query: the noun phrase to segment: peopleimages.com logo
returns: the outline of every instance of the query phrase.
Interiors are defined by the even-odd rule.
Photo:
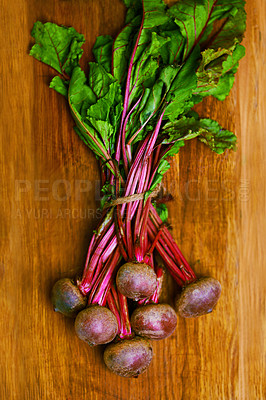
[[[17,207],[13,214],[16,218],[20,218],[24,217],[36,219],[63,219],[67,218],[78,219],[99,219],[101,215],[100,204],[103,195],[100,181],[84,180],[78,179],[71,181],[65,179],[49,180],[32,180],[20,179],[15,181],[14,186],[15,200]],[[237,187],[235,181],[227,180],[210,180],[205,179],[192,179],[184,182],[172,181],[162,185],[161,189],[156,199],[158,203],[162,202],[166,199],[172,198],[175,203],[181,206],[188,203],[197,204],[201,207],[207,209],[213,205],[223,202],[239,202],[248,201],[250,196],[250,181],[242,179]]]
[[[25,195],[30,194],[34,201],[49,201],[54,200],[58,202],[64,202],[72,198],[76,201],[83,200],[84,195],[90,195],[96,202],[101,200],[102,196],[100,181],[82,180],[75,180],[71,182],[65,179],[58,179],[52,182],[49,180],[15,180],[15,201],[19,202],[25,200]],[[166,186],[162,184],[162,189],[158,196],[163,197],[166,193],[178,198],[178,200],[185,201],[232,201],[236,200],[243,201],[248,201],[250,192],[250,182],[247,180],[240,180],[240,184],[236,187],[235,182],[230,180],[212,180],[204,179],[200,180],[193,179],[183,182],[173,181]]]

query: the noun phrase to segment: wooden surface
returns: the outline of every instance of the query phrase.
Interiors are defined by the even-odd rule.
[[[0,399],[37,400],[86,400],[93,399],[146,400],[151,399],[262,400],[266,398],[265,369],[265,250],[266,227],[265,104],[266,84],[265,73],[266,13],[265,0],[247,0],[248,25],[245,39],[246,57],[241,62],[235,85],[229,98],[223,104],[210,100],[200,107],[200,113],[218,120],[224,127],[234,130],[239,138],[238,152],[218,156],[213,154],[200,143],[190,142],[172,162],[172,168],[163,183],[176,199],[169,206],[173,234],[198,274],[209,274],[218,278],[223,284],[222,296],[216,311],[212,314],[195,320],[179,319],[176,333],[165,341],[154,343],[154,359],[147,373],[135,380],[119,378],[105,369],[102,360],[102,349],[91,349],[74,335],[72,322],[53,312],[49,298],[52,285],[60,277],[73,276],[82,269],[90,235],[97,222],[98,172],[95,160],[72,130],[73,124],[63,98],[48,88],[50,73],[48,69],[27,55],[30,41],[30,30],[37,19],[73,26],[87,38],[83,66],[91,57],[91,47],[98,34],[116,34],[123,23],[124,8],[119,0],[50,0],[44,1],[1,0],[0,66],[1,126],[1,217],[0,310]],[[175,288],[169,279],[170,295]]]

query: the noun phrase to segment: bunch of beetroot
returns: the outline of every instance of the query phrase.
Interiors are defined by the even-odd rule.
[[[36,42],[29,53],[58,72],[49,85],[65,97],[76,125],[75,131],[87,146],[93,151],[99,162],[103,195],[101,220],[90,241],[83,274],[77,281],[62,278],[53,286],[52,299],[55,310],[75,319],[75,331],[79,338],[92,346],[107,344],[104,354],[105,365],[115,373],[125,377],[137,376],[147,368],[153,358],[150,340],[166,339],[175,331],[178,313],[182,317],[197,317],[212,311],[220,296],[221,288],[219,281],[209,277],[198,279],[175,242],[166,224],[167,208],[157,203],[158,189],[163,176],[170,166],[166,158],[175,155],[186,141],[196,137],[218,155],[235,147],[236,137],[213,120],[199,117],[191,108],[209,94],[222,101],[230,92],[239,61],[244,54],[244,48],[240,45],[245,27],[244,1],[215,0],[203,3],[196,0],[180,1],[169,8],[162,0],[127,0],[126,25],[114,40],[111,36],[98,36],[93,49],[95,61],[90,63],[87,77],[79,65],[84,37],[73,29],[51,23],[36,22],[32,34]],[[175,311],[169,304],[159,304],[164,269],[168,270],[182,290],[175,300]],[[134,312],[129,312],[128,301],[134,305]]]
[[[158,303],[163,274],[163,270],[159,267],[156,271],[147,264],[143,263],[129,262],[120,267],[116,275],[116,284],[112,278],[107,294],[103,300],[87,299],[72,279],[65,278],[56,282],[52,291],[52,298],[54,309],[69,317],[75,317],[75,331],[79,338],[92,346],[110,343],[106,348],[104,354],[104,361],[108,368],[115,373],[124,377],[135,377],[146,370],[152,359],[152,348],[149,340],[158,340],[167,338],[174,332],[177,324],[176,310],[181,317],[196,317],[211,312],[220,297],[221,289],[220,283],[212,278],[202,278],[185,286],[175,301],[176,311],[169,305]],[[137,301],[137,306],[129,317],[127,297]]]
[[[212,278],[197,278],[177,246],[167,228],[162,222],[155,209],[148,199],[144,206],[142,200],[136,200],[125,204],[125,210],[135,204],[136,212],[130,215],[130,219],[124,218],[119,211],[120,224],[116,224],[117,212],[117,206],[112,206],[112,210],[102,214],[102,220],[90,243],[87,259],[82,278],[75,283],[69,279],[61,279],[53,286],[52,297],[54,309],[69,317],[75,317],[75,330],[78,337],[92,346],[110,343],[106,348],[104,354],[104,362],[110,370],[119,375],[126,377],[137,376],[147,368],[152,358],[152,348],[149,340],[159,340],[169,337],[175,330],[177,323],[176,311],[181,317],[196,317],[211,312],[220,297],[221,291],[220,283]],[[176,312],[169,304],[160,304],[159,300],[164,272],[161,263],[161,259],[176,281],[183,289],[176,299],[175,304]],[[130,231],[137,232],[138,223],[146,225],[142,230],[142,241],[139,235],[129,237],[129,245],[127,236],[124,231],[126,223],[130,224]],[[135,302],[134,311],[129,316],[128,299]],[[140,222],[136,216],[141,209]]]

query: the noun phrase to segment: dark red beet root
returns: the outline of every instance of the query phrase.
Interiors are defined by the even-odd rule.
[[[152,359],[152,349],[151,345],[148,340],[138,337],[134,337],[136,338],[125,340],[125,339],[119,342],[111,344],[107,346],[104,352],[104,361],[107,367],[114,373],[123,377],[136,377],[145,371],[149,365]]]
[[[96,305],[92,305],[87,308],[79,313],[75,321],[75,330],[78,337],[92,346],[96,345],[105,344],[110,342],[114,339],[117,334],[118,330],[118,326],[116,318],[112,312],[107,308],[102,306]]]
[[[53,287],[51,296],[53,305],[55,311],[59,312],[68,317],[74,318],[80,311],[86,307],[87,302],[87,298],[82,295],[78,288],[70,278],[64,278],[57,281]]]
[[[221,286],[220,282],[213,278],[209,277],[204,277],[206,278],[201,278],[195,282],[191,283],[182,290],[181,295],[177,297],[176,301],[175,306],[177,312],[180,316],[185,318],[196,317],[212,312],[214,307],[217,303],[221,294]]]
[[[131,317],[131,325],[136,334],[142,336],[152,339],[157,340],[163,339],[169,337],[174,331],[177,325],[177,317],[174,309],[170,305],[166,304],[149,304],[138,308],[134,311]]]
[[[157,279],[156,274],[152,268],[148,265],[144,263],[138,263],[130,262],[123,265],[118,271],[116,279],[117,288],[123,295],[136,301],[142,299],[149,297],[153,294],[156,289],[157,285]]]

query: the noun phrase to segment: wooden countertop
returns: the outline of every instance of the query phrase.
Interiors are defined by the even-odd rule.
[[[91,349],[74,335],[73,322],[53,312],[49,298],[51,287],[59,277],[75,275],[83,266],[89,238],[97,222],[98,176],[96,161],[74,133],[72,121],[63,98],[47,88],[51,72],[28,55],[31,28],[36,20],[51,21],[74,27],[86,37],[84,64],[92,57],[91,47],[98,34],[115,34],[123,24],[124,7],[119,0],[77,0],[39,1],[3,0],[1,10],[1,79],[1,220],[0,305],[2,312],[0,319],[0,399],[7,400],[88,400],[93,399],[146,400],[150,399],[181,400],[262,400],[266,398],[265,367],[266,318],[265,312],[266,166],[265,114],[266,80],[265,68],[266,56],[265,0],[247,0],[246,56],[241,62],[235,85],[230,96],[222,103],[210,99],[201,106],[199,111],[218,120],[224,127],[235,131],[239,139],[238,151],[217,156],[195,141],[187,144],[172,162],[172,167],[164,182],[165,188],[173,194],[174,200],[169,206],[174,236],[197,273],[217,277],[223,284],[222,297],[214,313],[195,320],[178,319],[177,332],[167,340],[154,343],[154,359],[148,371],[137,379],[124,379],[111,374],[104,366],[102,360],[102,349]],[[175,288],[169,278],[169,298]]]

